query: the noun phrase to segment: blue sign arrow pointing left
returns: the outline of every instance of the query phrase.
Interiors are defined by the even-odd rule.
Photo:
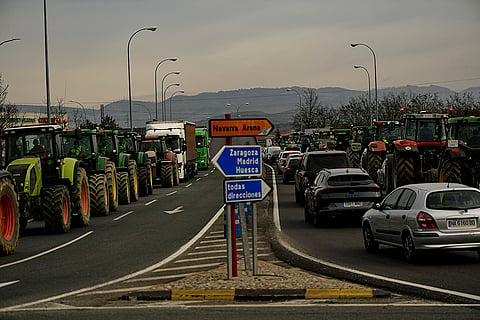
[[[256,176],[262,176],[262,171],[261,146],[223,146],[212,160],[214,164],[222,173],[226,177]]]

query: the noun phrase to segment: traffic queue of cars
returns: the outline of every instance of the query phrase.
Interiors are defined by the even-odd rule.
[[[294,180],[295,201],[304,206],[304,220],[318,227],[325,226],[332,220],[355,219],[361,223],[365,249],[369,252],[378,252],[380,244],[401,248],[406,262],[414,262],[420,256],[422,251],[433,250],[474,250],[480,255],[480,189],[457,183],[441,182],[408,184],[397,188],[386,195],[365,170],[353,167],[345,151],[325,150],[323,151],[308,151],[303,153],[288,151],[275,151],[277,160],[269,162],[275,166],[285,185]]]

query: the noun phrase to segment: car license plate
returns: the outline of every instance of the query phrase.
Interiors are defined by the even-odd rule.
[[[450,229],[461,229],[476,228],[477,226],[477,220],[474,218],[470,218],[472,219],[453,219],[447,220],[447,228]]]
[[[344,202],[343,205],[343,207],[347,208],[354,207],[360,207],[364,204],[361,202]]]

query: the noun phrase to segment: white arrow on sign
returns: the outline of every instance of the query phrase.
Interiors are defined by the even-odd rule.
[[[175,210],[163,211],[166,213],[170,215],[180,213],[184,211],[183,208],[183,206],[180,206],[174,209]]]
[[[262,179],[248,179],[244,180],[225,180],[225,203],[246,202],[252,202],[259,201],[263,200],[266,196],[271,190],[270,186]]]

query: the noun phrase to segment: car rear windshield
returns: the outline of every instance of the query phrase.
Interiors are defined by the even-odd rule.
[[[480,192],[473,190],[454,190],[450,191],[445,191],[433,192],[428,195],[426,200],[426,204],[427,208],[431,209],[446,210],[463,210],[476,208],[480,208]]]
[[[301,159],[292,159],[288,162],[290,163],[288,164],[290,167],[295,166],[299,166]]]
[[[373,181],[368,175],[360,174],[347,174],[343,175],[339,175],[331,176],[328,180],[328,184],[332,186],[347,185],[367,185],[373,183]]]
[[[310,171],[317,172],[323,169],[344,168],[349,167],[345,154],[326,154],[324,155],[311,155],[308,161],[309,161],[307,170]]]

